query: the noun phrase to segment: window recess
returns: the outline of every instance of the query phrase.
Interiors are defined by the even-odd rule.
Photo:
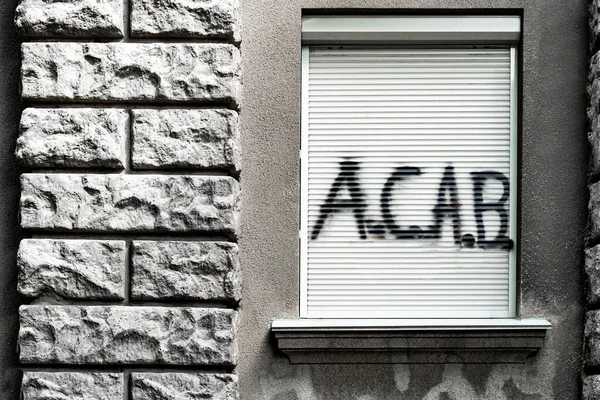
[[[300,269],[300,324],[294,329],[272,326],[278,340],[304,331],[310,338],[320,321],[386,320],[406,339],[409,330],[397,321],[422,319],[423,325],[436,326],[424,320],[514,320],[517,316],[516,300],[518,47],[520,36],[520,18],[515,16],[371,16],[307,17],[303,20]],[[431,336],[431,328],[421,329],[432,343],[457,351],[450,343],[453,329],[465,331],[463,323],[457,323],[444,330],[446,334]],[[484,332],[514,336],[515,329],[492,325]],[[550,324],[537,322],[521,332],[544,332]],[[330,332],[356,332],[342,322],[342,329],[332,321]],[[480,344],[469,323],[468,336]],[[512,341],[495,339],[499,348]]]

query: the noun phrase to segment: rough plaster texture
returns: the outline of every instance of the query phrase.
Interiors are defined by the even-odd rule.
[[[146,400],[150,399],[173,400],[195,400],[200,399],[223,400],[239,400],[238,381],[237,376],[230,374],[208,374],[186,373],[133,373],[131,378],[132,382],[132,400]]]
[[[582,281],[584,236],[587,219],[587,173],[586,102],[588,2],[584,0],[455,0],[295,0],[272,2],[259,0],[241,3],[244,28],[243,64],[244,84],[244,109],[241,118],[242,146],[244,153],[242,176],[244,199],[241,216],[241,262],[244,277],[239,374],[242,400],[416,400],[579,399],[581,394],[583,315]],[[300,38],[302,12],[336,14],[336,10],[421,10],[427,14],[432,9],[486,10],[491,9],[522,9],[524,17],[521,128],[520,208],[520,314],[525,317],[547,317],[554,325],[541,352],[523,365],[384,365],[378,366],[340,365],[290,366],[284,358],[274,353],[268,332],[271,319],[298,316],[298,245],[297,241],[299,184],[298,154],[300,139]]]
[[[214,44],[102,43],[23,43],[22,48],[22,97],[27,100],[62,101],[123,101],[192,102],[204,101],[239,104],[240,80],[239,62],[240,54],[237,48],[229,44]]]
[[[25,296],[34,298],[45,295],[56,296],[67,299],[90,299],[121,300],[125,297],[126,247],[124,241],[62,240],[40,239],[25,239],[21,241],[18,253],[17,265],[19,269],[18,288],[19,292]]]
[[[74,400],[122,400],[124,393],[124,379],[122,374],[116,373],[108,373],[46,372],[36,372],[30,371],[24,373],[22,384],[22,400],[61,400],[65,399]]]
[[[235,310],[208,308],[187,308],[115,306],[55,306],[31,305],[19,308],[21,325],[19,335],[20,362],[27,364],[115,364],[142,365],[146,364],[163,365],[235,365],[237,352],[234,339],[237,322]]]
[[[16,12],[15,24],[20,33],[25,36],[38,38],[43,37],[67,37],[72,38],[87,37],[119,38],[123,36],[123,0],[117,0],[21,0]]]
[[[238,119],[238,114],[234,111],[223,109],[215,110],[204,109],[200,110],[133,110],[133,130],[132,159],[133,167],[142,169],[147,168],[168,168],[172,167],[192,169],[205,168],[222,168],[232,170],[238,170],[240,161]]]
[[[23,174],[21,180],[21,227],[28,229],[98,232],[158,232],[163,231],[223,233],[232,234],[236,231],[239,194],[238,183],[231,177],[146,175],[58,174]]]
[[[125,166],[127,137],[126,130],[128,114],[125,110],[113,109],[48,109],[28,108],[23,111],[20,126],[20,136],[17,142],[16,156],[19,161],[25,166],[31,168],[110,168],[121,169]]]
[[[131,27],[133,37],[172,37],[193,38],[204,37],[232,39],[236,41],[240,41],[239,12],[236,0],[165,0],[158,2],[151,0],[132,0]]]
[[[135,241],[132,247],[131,274],[131,288],[132,298],[139,300],[202,300],[235,301],[239,300],[241,295],[241,286],[237,245],[225,242],[163,242]]]

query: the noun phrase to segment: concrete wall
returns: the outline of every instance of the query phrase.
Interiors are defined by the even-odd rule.
[[[576,399],[580,397],[582,358],[583,296],[582,286],[583,248],[586,226],[588,145],[586,135],[586,87],[588,48],[588,3],[584,0],[418,0],[303,0],[269,1],[242,1],[242,16],[244,23],[243,65],[245,102],[242,117],[242,147],[244,151],[242,182],[244,197],[240,246],[244,276],[239,370],[243,399],[280,400],[488,399]],[[269,336],[269,324],[273,318],[298,317],[298,245],[297,241],[299,184],[298,154],[300,139],[300,44],[301,18],[303,10],[335,13],[339,10],[422,9],[425,14],[429,9],[499,10],[510,8],[523,11],[523,45],[520,213],[521,217],[520,279],[520,312],[523,317],[545,317],[554,325],[541,352],[523,365],[334,365],[292,366],[275,352]]]

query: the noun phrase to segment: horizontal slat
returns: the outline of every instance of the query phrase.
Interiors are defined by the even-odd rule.
[[[410,301],[406,300],[396,301],[383,300],[379,301],[373,300],[366,303],[368,305],[387,306],[396,304],[401,307],[414,306],[421,306],[425,305],[434,306],[442,305],[447,306],[488,306],[488,305],[500,307],[506,303],[506,299],[484,301],[480,300],[448,301],[447,299],[441,300],[435,300],[419,299]],[[324,301],[314,301],[309,298],[308,305],[311,306],[325,306],[332,307],[330,306],[350,305],[362,308],[364,304],[362,298],[361,300],[335,301],[330,300]]]
[[[511,99],[507,96],[502,98],[486,96],[453,96],[449,95],[441,96],[428,96],[425,94],[419,96],[385,95],[371,96],[358,94],[357,97],[344,96],[333,93],[327,95],[312,96],[307,102],[310,111],[313,112],[319,107],[326,109],[332,107],[344,106],[351,107],[360,107],[363,103],[367,109],[375,107],[377,104],[383,107],[405,107],[407,112],[414,108],[421,107],[458,106],[472,107],[478,105],[482,107],[490,106],[504,106],[509,105]]]
[[[458,300],[462,297],[468,300],[492,300],[499,299],[504,302],[508,294],[508,287],[505,290],[497,291],[487,294],[461,291],[448,292],[444,292],[432,290],[428,291],[403,291],[401,295],[395,294],[392,292],[359,292],[351,291],[347,292],[329,291],[324,295],[319,292],[309,292],[312,300],[324,301],[333,300],[356,300],[360,302],[368,303],[370,298],[382,300],[387,298],[391,300],[417,300],[429,297],[430,299],[441,300],[445,299],[454,300]]]
[[[474,292],[501,291],[508,289],[508,284],[504,282],[492,282],[475,287],[468,285],[452,285],[439,283],[435,286],[435,290],[426,282],[415,284],[376,284],[344,284],[342,285],[334,283],[330,284],[315,282],[315,285],[308,290],[311,291],[329,293],[329,291],[349,292],[347,291],[369,293],[374,290],[378,290],[382,293],[397,293],[399,287],[404,292],[408,292],[414,291],[419,293],[430,290],[435,293],[439,291],[447,291],[451,292],[458,291],[470,291]]]
[[[309,172],[316,175],[317,173],[319,177],[325,177],[332,176],[334,179],[339,173],[339,161],[333,161],[325,160],[317,164],[319,166],[309,167]],[[394,167],[405,165],[408,163],[401,159],[396,159],[394,165],[390,168],[389,166],[373,167],[367,169],[369,170],[360,170],[359,175],[368,174],[372,174],[381,176],[383,174],[388,174],[387,177],[389,177],[389,173],[392,172]],[[482,163],[485,165],[485,159],[481,160],[471,160],[470,163],[476,166],[477,169],[473,168],[472,171],[479,171]],[[494,166],[495,170],[504,174],[503,169],[504,171],[508,170],[508,165],[504,164],[501,169]],[[427,162],[419,165],[419,168],[427,168],[427,163],[431,163],[431,160],[427,160]],[[436,167],[440,168],[445,168],[446,164],[446,163],[440,166],[439,163]],[[490,170],[490,168],[486,168],[485,170]]]
[[[362,280],[364,282],[389,284],[395,281],[400,281],[404,283],[414,283],[428,281],[435,281],[447,284],[455,283],[458,284],[487,284],[492,280],[491,276],[486,278],[477,273],[465,274],[437,274],[433,275],[429,274],[419,276],[415,273],[411,275],[410,273],[404,274],[391,272],[387,274],[379,273],[377,275],[362,273],[347,273],[343,275],[338,273],[334,274],[325,272],[321,274],[314,271],[313,272],[319,278],[314,278],[320,282],[324,282],[328,280],[336,281],[337,280],[347,283],[358,283]],[[494,278],[499,282],[502,281],[500,276]],[[313,278],[309,277],[309,285]]]

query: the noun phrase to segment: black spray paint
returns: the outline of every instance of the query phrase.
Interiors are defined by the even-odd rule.
[[[421,170],[416,167],[405,166],[396,168],[385,183],[381,193],[380,204],[383,223],[365,219],[366,203],[358,177],[360,166],[358,162],[346,160],[340,163],[340,172],[334,181],[323,204],[320,208],[320,214],[311,234],[311,240],[317,239],[328,217],[337,212],[352,210],[360,239],[367,239],[367,231],[374,236],[384,236],[388,233],[399,239],[440,239],[444,220],[450,219],[453,227],[454,243],[464,247],[499,248],[510,249],[512,244],[507,236],[508,226],[508,214],[506,203],[509,197],[509,181],[504,175],[496,171],[472,172],[474,199],[474,211],[477,228],[477,241],[469,232],[461,237],[461,226],[459,194],[453,166],[449,165],[445,168],[438,191],[437,201],[432,211],[434,224],[426,231],[416,225],[403,230],[394,217],[390,206],[394,187],[406,178],[421,175]],[[500,219],[500,229],[496,238],[487,241],[483,216],[486,211],[498,212]],[[493,202],[483,202],[483,192],[486,180],[495,179],[502,183],[504,190],[500,199]],[[339,192],[345,187],[349,190],[351,199],[347,200],[338,199]]]
[[[319,218],[312,231],[311,238],[313,241],[317,238],[327,218],[333,213],[348,210],[353,211],[357,226],[360,239],[367,239],[364,221],[364,214],[366,206],[358,178],[357,174],[360,168],[359,163],[354,161],[347,160],[340,163],[340,172],[334,181],[324,202],[321,206]],[[337,196],[344,186],[346,186],[351,196],[351,200],[338,200]]]
[[[441,239],[442,226],[445,218],[452,219],[454,240],[456,244],[461,244],[461,224],[459,208],[460,202],[459,203],[458,189],[454,172],[454,167],[450,165],[445,168],[438,192],[437,203],[433,210],[434,220],[433,225],[428,233],[427,237],[434,239]]]
[[[496,247],[509,249],[512,243],[507,236],[508,226],[508,213],[506,209],[505,204],[509,197],[509,181],[503,174],[494,171],[471,172],[474,190],[474,206],[478,235],[477,243],[479,247],[485,248]],[[487,211],[494,211],[498,213],[500,217],[500,228],[497,237],[491,240],[486,240],[485,226],[483,220],[483,213]],[[499,201],[483,203],[483,189],[487,179],[495,179],[501,182],[503,186],[503,193]]]
[[[390,209],[390,204],[392,192],[394,185],[403,179],[408,176],[417,176],[421,173],[419,168],[413,167],[397,167],[385,183],[381,194],[380,205],[384,224],[388,231],[398,239],[406,239],[422,237],[423,233],[422,229],[414,226],[409,228],[408,230],[402,230],[396,223],[393,215]]]

